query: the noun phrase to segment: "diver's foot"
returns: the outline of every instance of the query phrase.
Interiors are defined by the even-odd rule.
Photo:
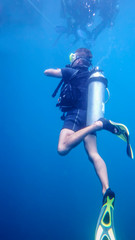
[[[107,130],[113,133],[118,135],[120,131],[119,130],[119,129],[117,125],[123,125],[121,124],[117,123],[119,124],[113,122],[110,120],[108,120],[104,118],[99,118],[101,119],[97,120],[103,123],[103,129]]]
[[[108,196],[111,201],[112,199],[112,205],[114,206],[115,197],[115,193],[109,188],[108,188],[105,193],[103,197],[103,205],[107,203],[107,198]]]

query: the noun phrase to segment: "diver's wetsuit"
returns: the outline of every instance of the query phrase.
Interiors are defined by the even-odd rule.
[[[65,68],[61,69],[62,73],[62,76],[66,84],[69,80],[72,87],[73,94],[74,98],[74,101],[73,106],[71,110],[67,112],[64,122],[63,128],[67,128],[73,130],[73,131],[77,131],[85,127],[86,127],[87,106],[88,91],[89,79],[90,77],[93,73],[93,71],[89,71],[88,68],[84,68],[80,67],[82,68]],[[76,75],[70,80],[70,79],[72,75],[77,69],[78,71]]]

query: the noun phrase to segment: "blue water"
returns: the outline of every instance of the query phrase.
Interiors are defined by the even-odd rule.
[[[56,46],[52,46],[57,36],[53,27],[62,21],[59,16],[60,0],[40,1],[33,0],[40,12],[32,7],[27,0],[21,1],[0,0],[0,90],[1,120],[0,156],[0,240],[90,240],[94,239],[95,228],[102,201],[101,187],[92,166],[88,160],[82,143],[65,157],[60,157],[57,153],[57,145],[59,133],[62,126],[59,110],[55,108],[56,99],[52,99],[51,95],[58,83],[58,79],[48,78],[43,75],[43,71],[49,67],[64,67],[68,62],[68,55],[82,45],[81,41],[72,46],[70,38],[62,37]],[[135,3],[120,0],[120,11],[117,17],[113,28],[105,30],[91,46],[94,58],[92,63],[100,65],[109,81],[109,87],[111,94],[111,99],[106,108],[106,118],[126,124],[130,130],[132,147],[135,148],[135,131],[134,127],[135,117],[134,109],[135,97],[134,91],[135,87],[135,63],[134,59],[135,47],[135,22],[134,13]],[[98,138],[98,145],[100,154],[105,160],[107,165],[111,188],[116,192],[115,210],[114,214],[116,235],[118,240],[135,240],[134,226],[135,216],[135,195],[134,191],[135,181],[134,175],[135,169],[135,162],[126,156],[126,143],[106,132],[100,132]]]

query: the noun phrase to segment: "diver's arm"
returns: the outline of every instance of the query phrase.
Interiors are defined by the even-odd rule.
[[[61,69],[46,69],[44,72],[45,75],[48,76],[61,78],[62,76],[62,74]]]

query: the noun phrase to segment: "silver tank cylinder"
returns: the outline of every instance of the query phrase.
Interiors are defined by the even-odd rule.
[[[87,126],[90,125],[97,120],[102,117],[104,117],[105,109],[105,90],[107,86],[107,80],[101,72],[96,72],[92,74],[90,78],[90,82],[88,88],[88,96],[87,113],[87,123],[86,121]]]

